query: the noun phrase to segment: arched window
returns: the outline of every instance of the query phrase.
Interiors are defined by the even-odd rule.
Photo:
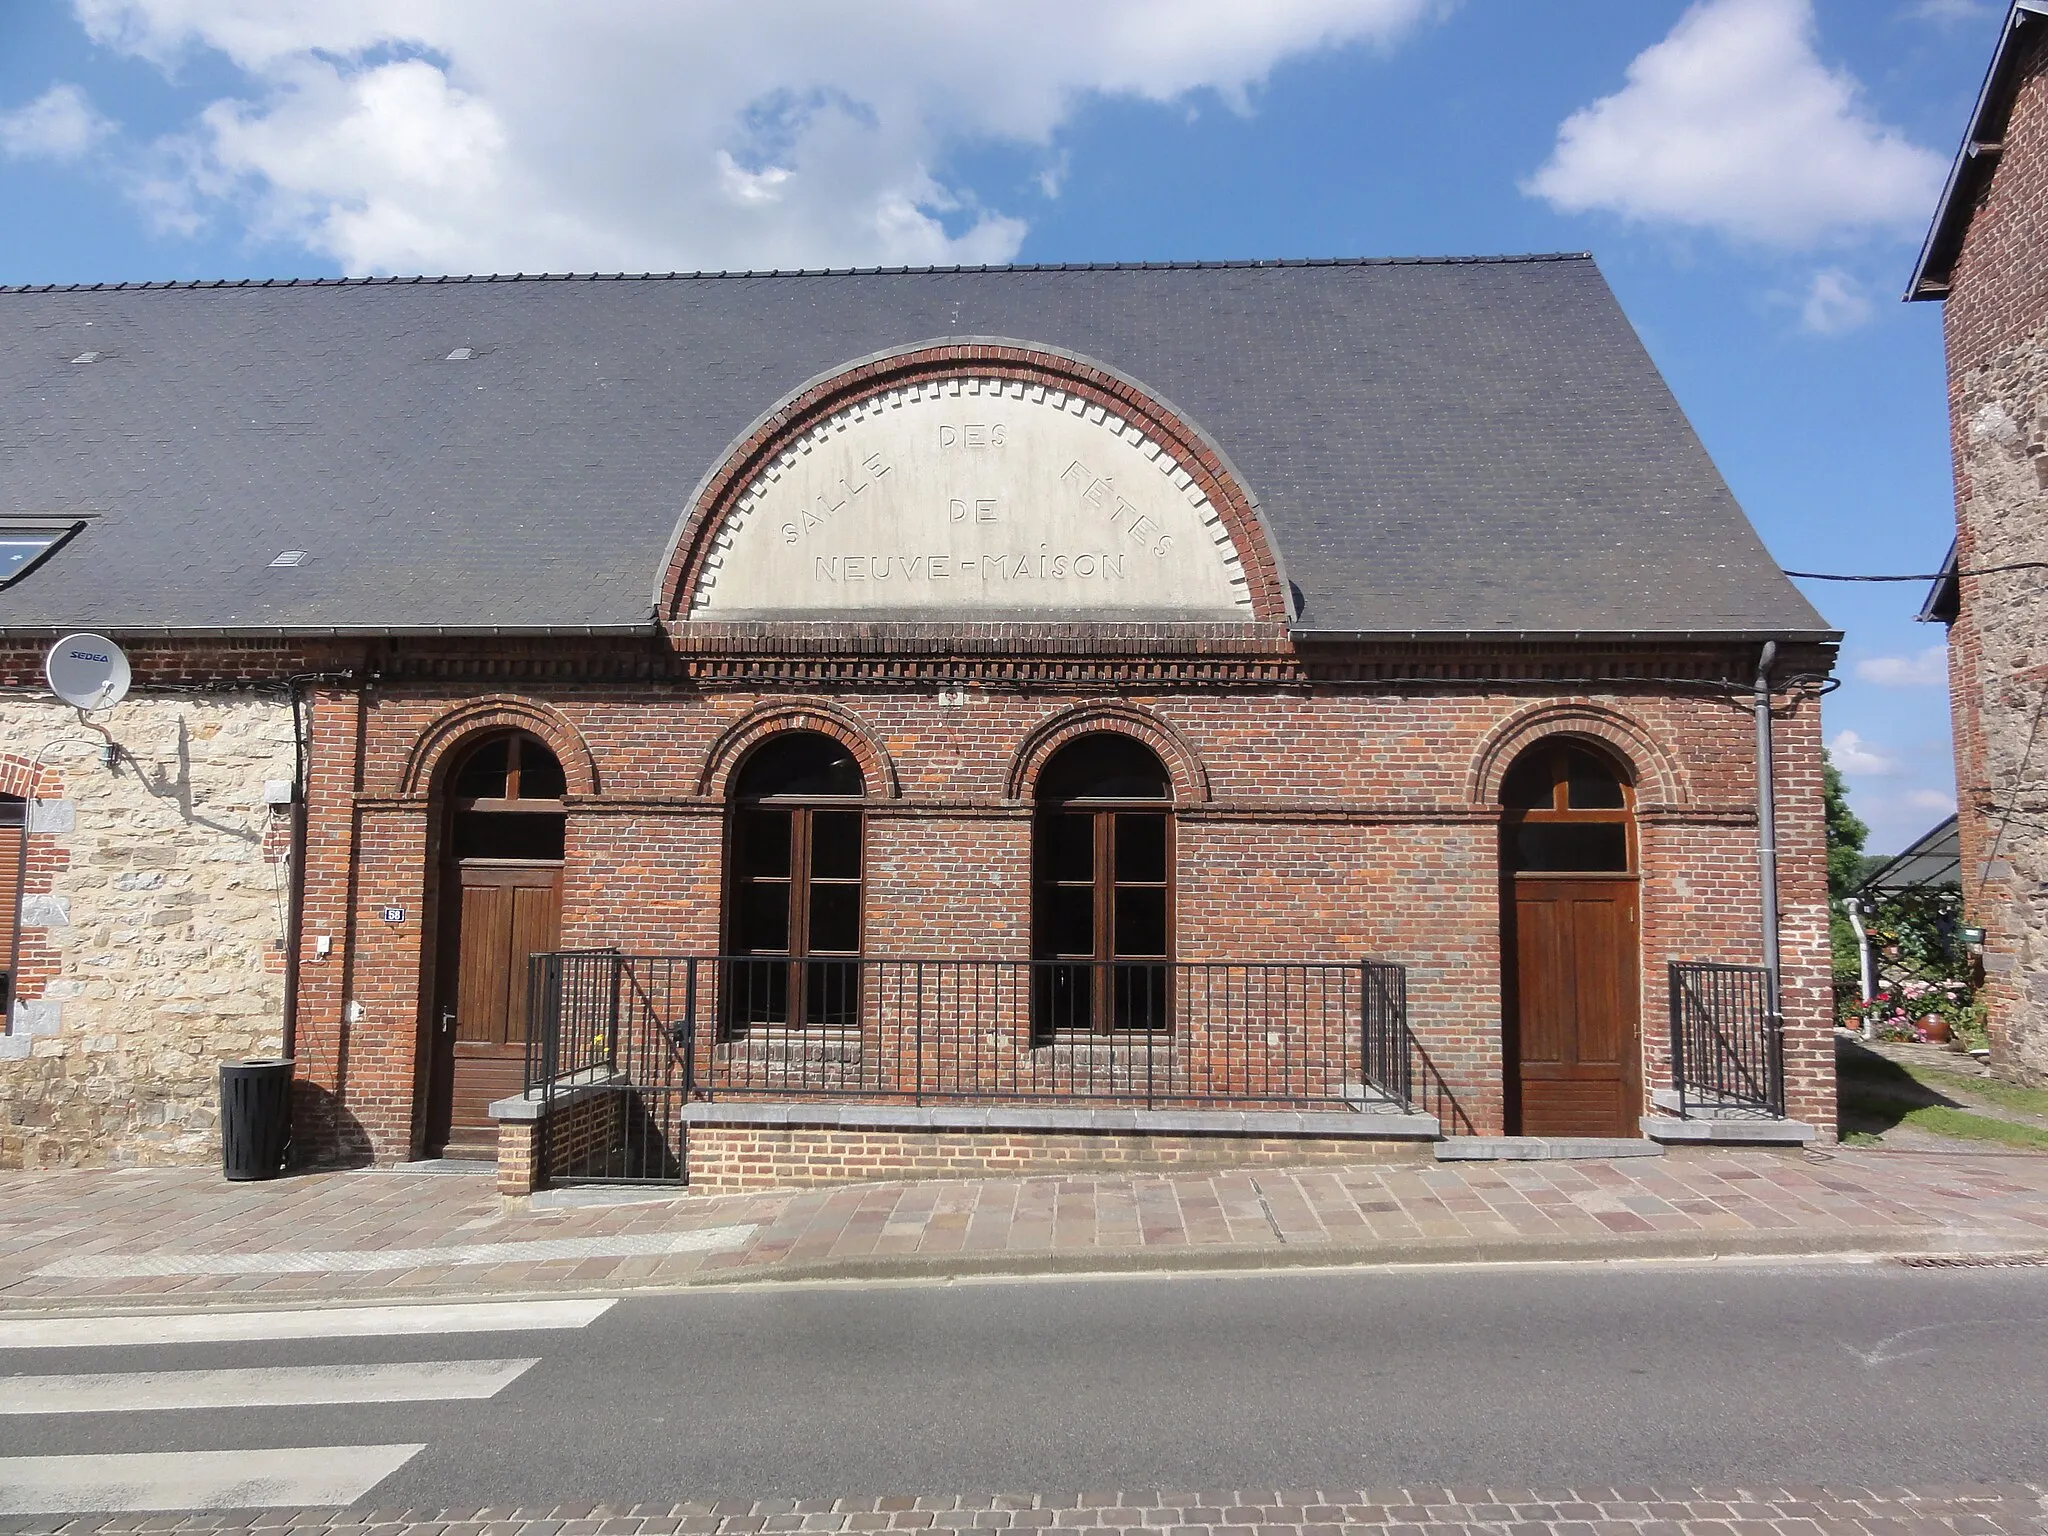
[[[1080,736],[1057,751],[1039,773],[1035,794],[1033,935],[1037,1029],[1041,1035],[1167,1028],[1173,921],[1173,832],[1170,778],[1158,757],[1140,742],[1119,733]]]
[[[774,735],[750,752],[733,777],[726,930],[728,952],[726,1017],[729,1028],[766,1025],[847,1027],[858,1023],[864,868],[864,818],[857,802],[866,792],[860,767],[846,747],[820,732],[792,731]]]
[[[456,859],[501,858],[538,860],[561,859],[564,852],[566,776],[557,756],[541,739],[523,731],[487,737],[466,751],[448,777],[448,801],[453,816],[451,850]]]
[[[1542,742],[1521,755],[1502,782],[1500,797],[1504,810],[1503,854],[1509,874],[1625,874],[1633,870],[1631,787],[1621,770],[1603,753],[1568,739]]]

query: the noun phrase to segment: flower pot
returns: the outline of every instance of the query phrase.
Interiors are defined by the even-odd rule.
[[[1928,1014],[1919,1020],[1918,1025],[1925,1039],[1931,1043],[1941,1044],[1949,1041],[1951,1033],[1949,1021],[1937,1014]]]

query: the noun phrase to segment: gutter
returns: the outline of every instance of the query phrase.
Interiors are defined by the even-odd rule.
[[[1325,630],[1294,628],[1289,633],[1299,643],[1362,643],[1393,640],[1463,642],[1489,640],[1540,642],[1587,641],[1632,643],[1671,642],[1754,643],[1764,641],[1835,643],[1844,638],[1843,630],[1680,630],[1658,631],[1632,630],[1545,630],[1523,629],[1454,630]]]
[[[569,625],[225,625],[110,625],[106,631],[111,638],[129,637],[184,639],[236,638],[291,639],[652,637],[661,634],[661,624],[652,618],[628,623]],[[57,625],[0,625],[0,638],[58,638],[76,631],[78,624]]]

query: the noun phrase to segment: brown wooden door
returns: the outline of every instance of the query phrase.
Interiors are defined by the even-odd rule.
[[[1639,1134],[1639,990],[1637,974],[1637,885],[1633,879],[1568,879],[1522,876],[1513,878],[1509,1015],[1510,1131],[1533,1136],[1631,1137]]]
[[[447,917],[441,1002],[435,1013],[437,1088],[427,1134],[428,1152],[494,1154],[496,1132],[487,1110],[492,1102],[524,1091],[529,956],[558,947],[562,865],[551,861],[465,860],[456,865],[449,883],[456,907]]]

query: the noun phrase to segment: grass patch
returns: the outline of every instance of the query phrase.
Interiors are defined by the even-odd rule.
[[[2048,1150],[2048,1130],[1989,1118],[1942,1105],[1928,1105],[1908,1110],[1900,1117],[1903,1123],[1938,1136],[1994,1143],[2033,1150]]]
[[[1966,1077],[1926,1068],[1908,1067],[1914,1076],[1922,1082],[1943,1092],[1970,1096],[2005,1109],[2048,1118],[2048,1091],[2028,1088],[1993,1078]]]

